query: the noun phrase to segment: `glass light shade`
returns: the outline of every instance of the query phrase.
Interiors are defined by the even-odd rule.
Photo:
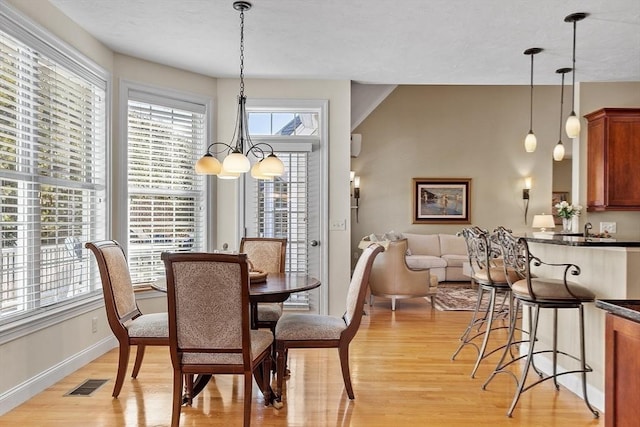
[[[244,154],[237,152],[233,152],[226,157],[223,162],[223,170],[232,173],[244,173],[249,171],[251,167],[250,161],[248,159]]]
[[[532,223],[532,228],[539,228],[543,231],[548,228],[555,228],[555,224],[554,219],[552,215],[544,214],[539,215],[534,215]]]
[[[220,173],[222,166],[218,159],[212,155],[207,153],[196,162],[195,166],[195,170],[197,174],[216,175]]]
[[[354,188],[360,188],[360,178],[359,176],[355,176],[353,181],[354,183]]]
[[[556,161],[562,161],[564,157],[565,152],[565,148],[561,142],[558,142],[554,148],[553,153],[553,159]]]
[[[537,146],[537,139],[533,131],[530,131],[527,135],[525,139],[524,144],[526,152],[527,152],[531,153],[535,151]]]
[[[524,188],[527,189],[531,189],[532,183],[532,178],[530,177],[526,177],[525,180]]]
[[[267,180],[272,180],[275,178],[272,176],[268,176],[263,174],[261,170],[261,167],[262,161],[259,161],[254,164],[251,169],[251,176],[256,179]]]
[[[235,172],[231,172],[227,171],[224,167],[224,163],[223,162],[222,168],[219,174],[217,175],[219,179],[223,179],[228,180],[238,179],[240,177],[241,173]]]
[[[350,171],[350,182],[353,182],[355,175],[355,171]]]
[[[272,153],[260,162],[261,163],[260,170],[263,175],[270,176],[281,176],[284,172],[285,167],[282,161]]]
[[[573,112],[567,119],[565,126],[566,134],[567,132],[568,137],[573,139],[578,137],[580,133],[581,127],[580,121],[576,115]]]

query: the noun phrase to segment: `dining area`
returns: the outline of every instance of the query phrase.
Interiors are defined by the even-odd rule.
[[[173,373],[171,426],[179,426],[183,406],[192,406],[194,401],[213,379],[222,373],[243,377],[243,425],[249,426],[254,402],[253,391],[254,380],[263,398],[263,406],[283,409],[285,379],[297,374],[288,367],[290,350],[298,348],[337,348],[344,385],[349,399],[355,399],[349,368],[349,345],[360,325],[371,266],[376,255],[384,249],[375,243],[364,250],[357,263],[348,289],[345,314],[341,317],[308,313],[283,313],[283,304],[293,293],[309,291],[320,286],[320,280],[306,274],[284,272],[287,239],[265,238],[242,238],[239,252],[163,252],[161,257],[166,269],[166,277],[152,284],[152,288],[166,295],[167,312],[143,314],[137,304],[124,250],[116,240],[106,240],[86,243],[86,247],[94,254],[101,276],[107,317],[111,328],[119,343],[118,367],[112,395],[116,400],[122,391],[132,346],[137,348],[131,376],[136,379],[140,372],[147,347],[168,347]]]

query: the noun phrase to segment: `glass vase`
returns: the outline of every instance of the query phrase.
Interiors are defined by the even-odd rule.
[[[562,231],[566,233],[571,232],[572,228],[572,218],[562,218]]]

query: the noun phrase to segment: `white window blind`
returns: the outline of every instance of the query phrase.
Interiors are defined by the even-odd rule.
[[[106,80],[78,63],[73,56],[57,50],[55,41],[40,39],[34,31],[24,29],[2,10],[0,14],[0,97],[0,209],[1,216],[0,299],[0,324],[45,310],[56,304],[88,296],[100,290],[99,276],[89,273],[90,257],[82,245],[85,241],[106,237]]]
[[[307,274],[308,240],[307,214],[308,202],[308,152],[276,152],[277,157],[283,161],[286,173],[281,177],[276,177],[273,181],[252,180],[254,187],[249,205],[248,217],[254,222],[248,231],[249,235],[264,237],[287,238],[286,263],[286,271],[296,273]],[[310,295],[306,292],[292,294],[285,304],[299,308],[308,307]]]
[[[194,164],[206,147],[205,106],[141,93],[131,92],[128,104],[128,171],[129,227],[128,258],[133,282],[138,284],[151,282],[164,276],[164,266],[160,254],[165,251],[180,251],[205,250],[205,203],[204,178],[194,173]]]

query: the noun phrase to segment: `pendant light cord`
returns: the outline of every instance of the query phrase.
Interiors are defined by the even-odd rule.
[[[529,132],[532,133],[532,128],[533,106],[533,81],[534,59],[534,54],[531,54],[531,62],[530,83],[530,128]]]
[[[560,114],[559,123],[560,123],[559,130],[559,142],[561,145],[562,141],[562,121],[563,103],[564,85],[565,73],[561,73],[562,76],[561,91]]]
[[[575,55],[576,49],[576,27],[577,21],[573,20],[573,36],[572,71],[572,115],[575,115],[575,71],[576,53]]]
[[[240,97],[244,97],[244,9],[240,9],[240,21],[241,19],[240,28]],[[575,44],[574,47],[575,50]]]

